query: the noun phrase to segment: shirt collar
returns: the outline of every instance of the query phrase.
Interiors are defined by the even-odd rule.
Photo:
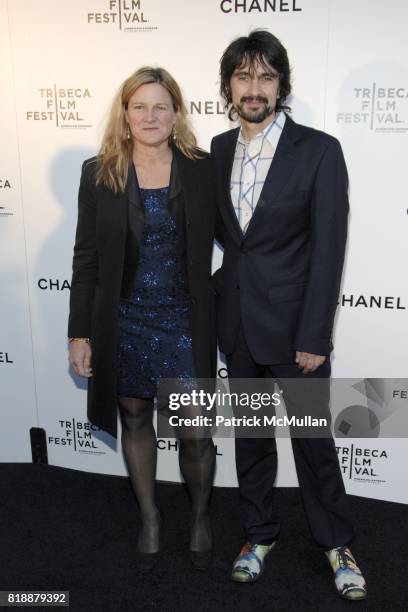
[[[258,133],[251,141],[267,139],[270,144],[271,144],[275,149],[277,145],[286,120],[286,116],[284,112],[281,111],[277,113],[275,120],[266,126],[262,132]],[[248,143],[244,138],[243,133],[241,128],[238,135],[238,143],[245,147],[249,146]]]

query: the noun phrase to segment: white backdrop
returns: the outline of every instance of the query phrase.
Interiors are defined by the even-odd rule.
[[[408,15],[406,0],[361,0],[357,3],[343,0],[209,0],[205,2],[197,0],[70,0],[0,0],[0,80],[2,95],[0,163],[1,304],[0,331],[0,396],[1,406],[0,459],[4,461],[31,461],[29,427],[45,428],[50,464],[101,473],[126,474],[121,450],[107,434],[90,430],[86,420],[84,382],[73,376],[67,363],[66,328],[79,177],[81,161],[97,152],[106,113],[117,87],[132,72],[143,64],[164,65],[182,85],[200,145],[208,149],[212,135],[230,128],[218,94],[219,56],[232,39],[256,27],[267,28],[281,39],[288,51],[293,71],[293,118],[298,122],[322,129],[341,139],[350,175],[351,218],[347,257],[334,343],[333,372],[338,377],[395,379],[407,377],[405,348],[408,296],[404,267],[407,260],[406,145],[408,125],[408,43],[405,30]],[[338,439],[339,455],[348,492],[408,503],[408,482],[402,466],[406,445],[405,439]],[[217,485],[235,486],[236,482],[231,440],[218,440]],[[178,480],[177,454],[172,440],[159,440],[159,479]],[[279,485],[297,485],[289,440],[279,440]],[[214,268],[220,265],[220,252],[214,253]]]

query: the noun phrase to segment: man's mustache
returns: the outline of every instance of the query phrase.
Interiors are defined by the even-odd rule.
[[[265,103],[263,104],[268,104],[268,101],[266,97],[262,96],[243,96],[240,100],[240,102],[241,104],[245,102],[251,102],[255,101]]]

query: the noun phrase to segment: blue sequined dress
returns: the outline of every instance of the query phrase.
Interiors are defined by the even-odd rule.
[[[156,396],[157,383],[160,378],[191,379],[194,375],[194,367],[189,317],[189,297],[185,287],[176,225],[167,208],[168,187],[155,189],[140,189],[145,211],[145,226],[139,253],[139,262],[132,290],[129,298],[121,300],[119,308],[119,335],[117,361],[118,384],[117,391],[119,396],[129,397],[150,398]]]

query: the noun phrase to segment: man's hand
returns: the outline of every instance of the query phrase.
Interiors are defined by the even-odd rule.
[[[297,351],[295,360],[299,368],[303,369],[303,373],[306,374],[313,372],[325,362],[326,357],[305,352],[301,352]]]
[[[83,376],[88,378],[92,376],[91,361],[91,356],[92,352],[91,349],[90,344],[81,340],[72,340],[69,345],[69,361],[77,375]]]

